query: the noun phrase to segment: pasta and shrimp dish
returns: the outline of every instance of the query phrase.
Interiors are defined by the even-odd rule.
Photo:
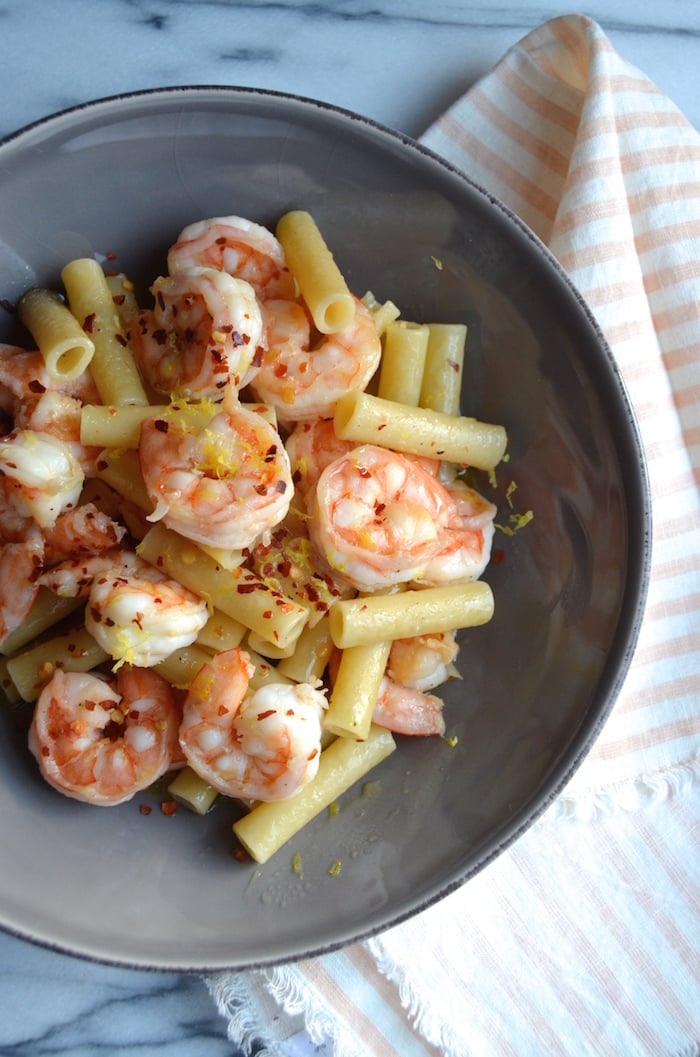
[[[493,594],[482,576],[491,556],[495,506],[465,477],[465,467],[491,472],[506,454],[506,429],[459,413],[466,326],[403,320],[395,303],[351,292],[312,216],[298,210],[282,216],[274,232],[240,216],[218,217],[186,226],[168,251],[166,274],[154,279],[148,306],[138,302],[130,279],[90,258],[72,260],[62,269],[62,291],[31,288],[15,306],[29,339],[22,347],[0,345],[0,583],[0,679],[7,698],[33,707],[28,742],[42,776],[56,791],[93,805],[114,806],[166,781],[169,800],[204,814],[218,797],[233,797],[246,807],[233,832],[250,857],[263,863],[298,830],[390,754],[401,736],[446,736],[442,700],[436,690],[457,673],[457,630],[487,623],[494,610]]]

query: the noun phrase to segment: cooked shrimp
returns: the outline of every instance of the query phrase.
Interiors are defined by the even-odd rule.
[[[206,602],[175,581],[168,579],[154,567],[130,552],[125,552],[111,568],[100,572],[94,579],[90,589],[85,615],[85,626],[107,653],[120,665],[127,663],[141,667],[149,667],[162,661],[177,649],[191,644],[208,619],[208,610]]]
[[[249,220],[236,216],[210,218],[188,225],[180,234],[177,241],[168,251],[168,270],[171,275],[200,268],[213,268],[250,282],[260,300],[272,298],[294,298],[295,284],[287,266],[282,247],[270,230]]]
[[[360,590],[371,590],[412,581],[430,584],[449,579],[454,583],[479,577],[488,562],[490,537],[485,528],[473,528],[446,487],[415,459],[371,445],[363,445],[330,464],[322,473],[317,485],[314,512],[310,525],[312,539],[329,564]]]
[[[6,498],[20,516],[32,518],[40,528],[49,528],[54,525],[59,513],[77,504],[84,481],[84,473],[78,461],[67,444],[51,435],[30,430],[14,431],[0,442],[0,472],[7,480]]]
[[[50,389],[38,399],[31,409],[27,408],[15,421],[15,425],[21,422],[23,428],[46,434],[50,434],[65,443],[78,461],[86,477],[94,477],[96,472],[96,464],[102,448],[83,445],[80,440],[81,414],[82,405],[79,399]]]
[[[278,433],[261,415],[236,404],[215,414],[204,424],[194,408],[179,410],[173,407],[161,416],[146,421],[142,428],[139,452],[142,475],[155,509],[149,520],[163,519],[166,525],[190,539],[214,547],[241,549],[249,546],[280,522],[287,513],[293,492],[289,460]]]
[[[354,322],[342,331],[328,335],[313,335],[308,313],[299,301],[271,300],[263,303],[262,308],[268,346],[263,355],[261,366],[253,381],[253,386],[260,399],[273,404],[283,422],[305,421],[332,415],[335,402],[347,391],[364,389],[377,368],[381,354],[380,340],[371,314],[361,301],[357,301]]]
[[[15,419],[23,405],[32,405],[45,392],[49,389],[51,382],[42,354],[37,350],[29,350],[9,345],[0,345],[0,408]]]
[[[442,735],[446,729],[442,713],[444,703],[440,698],[413,688],[403,686],[384,676],[380,685],[380,690],[373,714],[372,719],[375,724],[400,734],[418,736]]]
[[[151,288],[155,301],[153,310],[140,310],[130,328],[135,355],[144,377],[156,391],[175,396],[221,400],[229,383],[237,389],[251,378],[261,357],[262,323],[260,310],[253,288],[246,282],[214,269],[200,269],[194,272],[180,272],[171,277],[159,277]]]
[[[129,565],[123,562],[124,551],[113,549],[102,553],[73,558],[67,558],[48,568],[37,577],[37,583],[61,597],[88,597],[95,578],[105,573],[113,573],[116,567],[122,568],[124,575],[128,575]]]
[[[453,677],[460,677],[454,662],[459,651],[454,631],[394,640],[392,644],[387,666],[387,675],[397,683],[424,692],[433,689]]]
[[[38,591],[37,577],[41,570],[44,548],[43,540],[38,530],[32,529],[24,541],[0,543],[0,584],[2,588],[0,596],[0,645],[7,638],[9,634],[22,624],[30,611]]]
[[[59,562],[87,555],[101,554],[116,547],[122,541],[127,529],[105,513],[98,509],[94,503],[88,502],[60,514],[52,527],[43,531],[46,545],[46,565],[53,565]]]
[[[180,743],[191,767],[222,794],[239,798],[261,800],[278,800],[290,798],[312,779],[317,772],[321,745],[321,717],[326,705],[324,694],[310,685],[270,683],[246,697],[249,682],[254,670],[247,654],[239,649],[232,649],[219,654],[201,668],[191,685],[183,707],[183,718],[180,730]]]
[[[55,392],[77,400],[82,404],[99,402],[99,396],[89,370],[69,381],[55,379],[48,374],[42,354],[37,350],[29,350],[10,345],[0,344],[0,407],[15,418],[16,429],[27,425],[21,416],[31,414],[37,401],[47,392]]]
[[[158,779],[169,769],[177,743],[179,711],[171,686],[160,676],[151,670],[123,668],[118,674],[115,686],[94,674],[57,671],[39,696],[30,730],[29,745],[38,762],[43,777],[57,790],[68,796],[88,803],[106,806],[122,803]]]
[[[302,499],[306,507],[313,496],[313,492],[320,475],[327,465],[336,459],[346,454],[356,446],[354,442],[338,438],[335,433],[333,418],[318,418],[310,422],[298,422],[284,443],[289,457],[295,491]]]

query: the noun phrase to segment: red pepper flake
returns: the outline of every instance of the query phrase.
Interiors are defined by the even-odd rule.
[[[217,714],[220,716],[223,716],[228,714],[229,710],[225,705],[221,704],[220,703]]]
[[[96,321],[96,314],[93,312],[86,316],[83,323],[83,328],[84,332],[89,334],[93,333]]]
[[[164,329],[158,329],[153,331],[152,336],[153,340],[159,345],[165,345],[167,341],[167,331]]]
[[[268,709],[268,710],[258,713],[256,717],[258,721],[260,721],[270,717],[271,716],[276,714],[276,709]]]
[[[262,365],[264,349],[259,345],[256,350],[252,359],[252,365],[255,367],[259,367]]]
[[[314,759],[318,754],[319,751],[318,748],[314,748],[307,758],[310,761]]]
[[[448,360],[447,362],[450,367],[457,373],[460,371],[460,364],[457,362],[452,360]]]
[[[238,862],[243,863],[247,861],[247,857],[245,851],[240,847],[238,846],[233,849],[233,856]]]
[[[34,379],[29,382],[28,387],[31,392],[39,395],[46,392],[46,388],[38,379]]]
[[[164,815],[168,816],[172,816],[177,812],[178,806],[176,800],[170,800],[161,802],[161,810]]]
[[[358,467],[358,473],[361,478],[366,479],[371,477],[371,473],[367,468],[363,467]]]
[[[97,606],[90,607],[93,620],[97,623],[100,623],[101,619],[101,612]]]
[[[117,255],[113,252],[108,252],[106,255],[106,259],[110,261],[113,261],[117,259]]]
[[[125,347],[127,346],[127,340],[122,334],[117,332],[115,335],[115,339],[120,346]]]
[[[98,460],[96,467],[97,471],[103,471],[107,469],[109,464],[106,460]]]
[[[281,378],[286,376],[288,370],[286,365],[282,363],[278,363],[275,367],[273,373],[277,378]]]
[[[257,585],[248,583],[237,584],[237,592],[243,594],[248,594],[253,593],[256,589]]]
[[[261,496],[265,496],[268,490],[266,484],[259,484],[254,487],[255,492]]]
[[[155,429],[162,433],[167,433],[169,430],[169,425],[167,421],[160,419],[156,419],[154,423]]]
[[[388,423],[381,423],[377,426],[377,430],[380,431],[386,428],[387,424]]]
[[[124,294],[117,294],[112,297],[113,302],[116,306],[120,306],[124,304],[126,298]]]
[[[503,550],[499,548],[493,554],[491,559],[493,564],[499,564],[503,562],[505,558],[505,554]]]
[[[140,804],[139,810],[142,815],[147,816],[152,813],[152,809],[150,805],[146,804]]]
[[[268,620],[272,618],[272,610],[265,610],[262,615],[264,619],[268,619]]]
[[[165,310],[165,302],[161,291],[159,290],[157,293],[156,297],[160,310],[163,311]]]

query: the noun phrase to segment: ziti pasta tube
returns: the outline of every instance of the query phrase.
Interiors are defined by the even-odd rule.
[[[355,301],[322,235],[310,214],[303,211],[292,211],[282,216],[277,224],[276,235],[283,248],[288,265],[311,314],[316,328],[326,334],[342,331],[352,323],[355,313]]]
[[[60,297],[52,291],[42,288],[31,288],[21,298],[17,307],[19,319],[31,334],[44,359],[49,376],[56,381],[65,382],[75,379],[86,370],[94,355],[95,345],[85,333],[76,319]]]
[[[487,583],[479,580],[467,583],[411,590],[392,595],[374,595],[336,601],[329,614],[331,635],[336,646],[341,649],[383,641],[441,633],[461,628],[478,626],[486,623],[493,617],[494,603],[492,591]]]
[[[417,408],[372,396],[365,392],[348,392],[337,401],[334,419],[335,432],[339,438],[351,440],[359,444],[374,444],[400,452],[453,462],[486,470],[493,469],[505,455],[507,437],[505,429],[500,425],[485,423],[470,417],[447,415],[427,409]]]

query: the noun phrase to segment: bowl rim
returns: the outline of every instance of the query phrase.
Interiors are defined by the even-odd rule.
[[[617,386],[616,396],[625,412],[627,430],[615,439],[621,463],[635,466],[636,480],[628,482],[627,509],[636,509],[642,519],[636,530],[637,547],[627,550],[627,582],[615,632],[617,663],[606,687],[605,706],[595,711],[595,722],[584,723],[574,737],[564,762],[554,767],[535,796],[521,808],[516,818],[500,830],[498,839],[467,868],[413,905],[381,922],[334,941],[312,944],[297,953],[246,961],[244,965],[214,961],[184,962],[130,960],[71,948],[68,944],[42,937],[0,921],[0,930],[38,946],[95,963],[136,969],[178,972],[198,972],[255,969],[290,963],[301,958],[316,957],[368,939],[417,915],[464,885],[514,843],[539,819],[558,797],[583,762],[610,716],[628,673],[641,630],[651,574],[653,522],[650,483],[640,428],[622,372],[602,329],[587,302],[548,246],[511,208],[462,169],[415,138],[377,120],[343,106],[293,92],[251,86],[196,83],[136,89],[97,97],[59,109],[17,128],[0,138],[0,165],[7,148],[19,145],[24,137],[86,114],[99,114],[100,109],[115,111],[134,102],[151,99],[167,104],[185,96],[218,96],[233,103],[245,98],[259,98],[264,101],[296,104],[366,128],[430,160],[481,197],[538,250],[585,320]],[[628,522],[627,534],[630,538],[636,528]]]

